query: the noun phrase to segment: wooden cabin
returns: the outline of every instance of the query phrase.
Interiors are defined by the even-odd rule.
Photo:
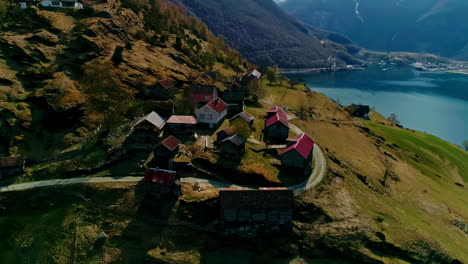
[[[218,98],[218,91],[216,86],[212,85],[195,85],[195,84],[190,87],[190,93],[194,104],[198,107],[202,106]]]
[[[303,170],[305,175],[309,174],[312,170],[313,150],[315,143],[307,134],[303,133],[295,137],[289,138],[287,140],[287,148],[282,151],[281,156],[281,161],[283,166],[293,168],[299,169]]]
[[[221,209],[221,217],[223,222],[232,224],[261,223],[266,223],[276,225],[286,225],[291,223],[293,218],[294,198],[293,191],[286,188],[261,188],[257,190],[243,189],[226,188],[219,191],[219,201]]]
[[[265,122],[265,129],[264,131],[265,137],[283,140],[288,138],[289,132],[289,122],[286,114],[283,109],[276,106],[271,109],[267,111],[267,114]]]
[[[220,142],[221,156],[227,159],[236,160],[240,160],[245,152],[246,139],[240,135],[239,134],[235,134],[224,139]]]
[[[179,184],[176,183],[176,172],[168,170],[156,169],[152,168],[147,171],[144,179],[145,185],[144,187],[146,192],[152,196],[158,199],[165,198],[169,199],[175,197],[177,197],[180,193],[181,188]]]
[[[241,120],[245,122],[250,126],[253,126],[254,124],[254,117],[252,115],[245,111],[242,111],[230,119],[230,122],[233,122],[235,120]]]
[[[174,157],[178,154],[179,148],[179,147],[181,143],[177,138],[173,136],[169,136],[160,143],[154,150],[154,158],[152,164],[155,167],[167,169],[173,169],[173,161]]]
[[[23,173],[25,166],[25,158],[23,157],[4,157],[0,158],[0,180],[13,176]]]
[[[168,100],[172,98],[175,91],[174,90],[174,84],[171,80],[167,79],[161,79],[153,85],[149,92],[149,96],[157,100]]]
[[[173,115],[166,121],[166,125],[168,129],[168,130],[175,134],[193,134],[195,130],[197,124],[197,120],[192,116],[177,115]]]
[[[127,148],[136,149],[152,149],[156,145],[159,140],[159,137],[166,122],[154,111],[140,119],[133,125],[129,134],[126,139],[125,144]]]
[[[220,143],[225,139],[235,134],[235,132],[230,128],[225,128],[217,133],[217,138],[216,142],[219,143]]]

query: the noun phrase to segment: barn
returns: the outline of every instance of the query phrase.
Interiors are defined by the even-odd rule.
[[[303,170],[305,174],[310,174],[312,167],[313,149],[315,144],[314,140],[304,133],[294,137],[287,139],[287,148],[282,151],[281,156],[282,165],[286,167],[295,168]]]
[[[219,191],[219,201],[221,209],[221,217],[224,223],[268,223],[276,225],[283,225],[291,223],[293,218],[294,198],[293,191],[286,188],[262,188],[257,190],[249,189],[244,189],[226,188]]]

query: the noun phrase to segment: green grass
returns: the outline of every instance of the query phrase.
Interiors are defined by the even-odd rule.
[[[420,132],[413,132],[408,130],[381,125],[371,122],[367,122],[368,127],[382,136],[386,139],[396,144],[410,155],[415,154],[419,156],[423,162],[419,163],[413,159],[409,159],[410,163],[430,176],[446,172],[447,169],[458,168],[458,172],[465,182],[468,182],[468,152],[437,137]]]

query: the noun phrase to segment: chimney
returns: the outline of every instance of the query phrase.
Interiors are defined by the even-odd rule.
[[[214,106],[218,106],[217,105],[219,101],[219,98],[216,98],[215,101]]]

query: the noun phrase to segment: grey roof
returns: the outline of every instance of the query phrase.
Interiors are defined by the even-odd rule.
[[[250,122],[254,120],[254,117],[252,115],[245,111],[243,111],[231,118],[231,120],[233,120],[238,117],[242,118],[248,122]]]
[[[165,123],[165,122],[156,112],[152,111],[152,112],[139,120],[137,122],[133,127],[134,127],[140,124],[145,121],[147,121],[149,122],[160,129],[162,129]]]
[[[239,134],[235,134],[235,135],[228,137],[222,141],[220,142],[223,143],[229,142],[237,146],[240,146],[245,144],[246,143],[246,139],[240,135]]]

